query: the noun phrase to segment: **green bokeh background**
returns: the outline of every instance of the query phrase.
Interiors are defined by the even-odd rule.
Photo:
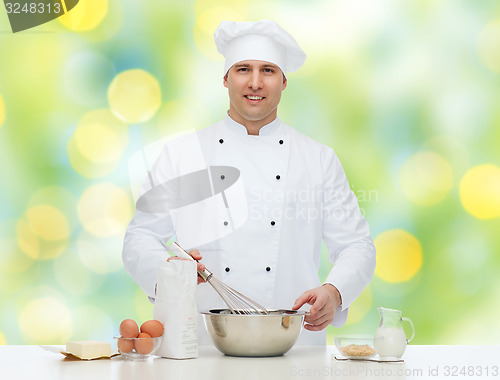
[[[485,164],[500,165],[500,106],[500,3],[496,1],[349,0],[161,1],[141,2],[109,0],[106,15],[92,30],[73,31],[58,20],[13,35],[2,2],[0,14],[0,344],[62,344],[71,339],[112,339],[122,318],[132,318],[141,322],[152,318],[152,304],[122,268],[121,245],[126,223],[123,218],[112,221],[119,227],[98,235],[82,218],[78,206],[87,189],[105,184],[128,194],[121,206],[124,215],[134,207],[129,181],[128,160],[141,147],[176,132],[211,125],[223,117],[228,106],[226,89],[222,86],[222,57],[218,57],[211,35],[221,19],[241,21],[273,19],[292,33],[308,55],[304,68],[291,74],[279,108],[279,118],[311,137],[335,148],[370,225],[373,237],[399,228],[412,234],[422,246],[422,265],[408,281],[388,282],[378,275],[352,307],[347,325],[339,329],[328,328],[328,342],[339,333],[374,333],[379,321],[378,305],[398,309],[413,320],[417,331],[414,344],[499,344],[500,280],[500,218],[481,219],[466,210],[459,193],[460,182],[469,169]],[[118,159],[102,173],[97,166],[93,175],[84,175],[70,162],[71,140],[83,116],[95,110],[109,108],[107,89],[116,75],[129,69],[142,69],[158,80],[162,94],[162,107],[148,122],[126,125],[126,143]],[[421,204],[409,196],[401,176],[407,162],[419,152],[434,152],[447,162],[452,177],[450,188]],[[63,214],[70,230],[66,237],[49,241],[29,231],[30,245],[20,237],[29,228],[29,209],[47,203]],[[324,278],[330,267],[325,248],[319,276]],[[72,13],[92,6],[96,1],[82,0]],[[105,218],[107,199],[103,199],[102,209],[96,218]],[[489,180],[500,193],[499,178]],[[415,173],[414,188],[422,185]],[[2,123],[2,101],[5,117]]]

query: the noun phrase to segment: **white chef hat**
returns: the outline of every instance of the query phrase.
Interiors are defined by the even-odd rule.
[[[225,58],[224,74],[236,63],[245,60],[260,60],[270,62],[277,65],[284,74],[298,70],[305,61],[306,55],[292,36],[275,22],[270,20],[263,20],[255,22],[242,22],[222,21],[214,33],[214,37],[218,52],[222,54]]]

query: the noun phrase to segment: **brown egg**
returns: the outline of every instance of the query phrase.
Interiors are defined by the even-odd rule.
[[[130,319],[125,319],[125,320],[121,322],[119,332],[120,330],[120,333],[121,337],[128,338],[133,338],[137,337],[139,333],[139,329],[137,324],[134,320]]]
[[[148,334],[152,337],[159,337],[163,335],[164,329],[163,324],[160,322],[156,320],[151,320],[144,322],[141,326],[140,331]]]
[[[134,341],[133,339],[123,338],[119,338],[117,344],[118,348],[121,353],[126,353],[131,352],[134,348]]]
[[[135,349],[137,352],[145,355],[151,353],[154,347],[154,342],[150,335],[146,333],[140,333],[137,338],[143,338],[141,339],[136,339],[135,342]]]

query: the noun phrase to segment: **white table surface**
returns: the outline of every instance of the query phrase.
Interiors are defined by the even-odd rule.
[[[0,379],[4,380],[46,379],[55,380],[66,379],[70,380],[133,379],[180,379],[184,380],[199,379],[245,380],[276,379],[398,379],[442,379],[463,378],[470,379],[481,378],[500,379],[500,346],[427,346],[409,345],[403,357],[405,363],[377,363],[369,362],[337,361],[331,356],[339,353],[334,346],[294,346],[285,356],[270,358],[241,358],[224,356],[213,347],[200,347],[198,359],[175,360],[156,357],[142,362],[129,361],[120,356],[107,359],[88,361],[67,360],[63,355],[46,350],[40,346],[8,346],[0,346]],[[51,346],[61,348],[65,346]]]

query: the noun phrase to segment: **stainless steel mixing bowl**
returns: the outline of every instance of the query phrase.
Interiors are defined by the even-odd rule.
[[[202,313],[205,325],[217,349],[226,355],[231,356],[262,357],[284,355],[295,343],[301,330],[306,312],[291,310],[269,310],[269,315],[262,315],[254,314],[250,315],[232,314],[229,309],[213,309]]]

